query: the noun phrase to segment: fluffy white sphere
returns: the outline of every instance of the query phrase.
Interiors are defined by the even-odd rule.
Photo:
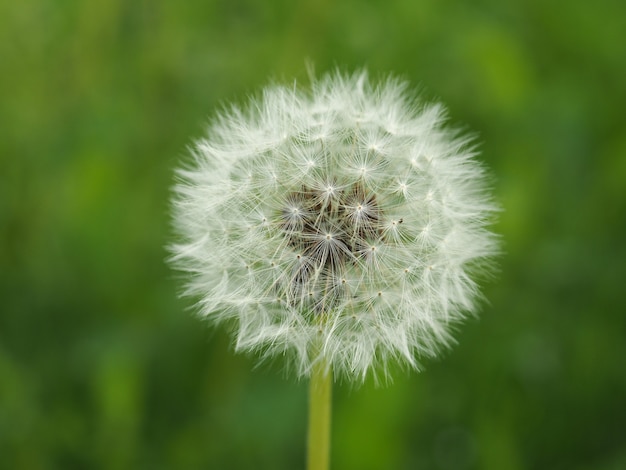
[[[421,104],[407,98],[405,84],[391,79],[373,86],[364,72],[348,76],[333,74],[316,81],[308,93],[293,87],[270,86],[244,110],[234,108],[217,117],[206,138],[195,143],[192,164],[179,171],[174,200],[174,224],[181,240],[171,247],[174,265],[189,274],[186,293],[199,299],[199,313],[214,322],[229,321],[234,327],[237,350],[260,352],[263,357],[285,356],[300,377],[308,375],[314,362],[324,360],[338,375],[360,381],[373,369],[385,371],[389,359],[417,368],[419,357],[432,356],[451,343],[450,329],[474,309],[478,293],[474,275],[484,269],[497,250],[495,238],[488,228],[496,207],[485,190],[484,173],[467,138],[443,127],[444,111],[439,104]]]

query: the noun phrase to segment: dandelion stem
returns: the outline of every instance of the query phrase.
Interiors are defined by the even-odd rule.
[[[330,443],[332,382],[332,371],[325,361],[320,361],[313,365],[310,378],[309,391],[309,417],[308,440],[308,451],[307,470],[329,470]]]

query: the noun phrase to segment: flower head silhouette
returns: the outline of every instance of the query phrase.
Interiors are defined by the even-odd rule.
[[[236,350],[259,352],[263,357],[286,356],[299,376],[308,376],[314,363],[323,359],[339,376],[360,381],[374,368],[385,371],[390,360],[417,368],[419,357],[430,357],[453,342],[450,332],[453,326],[474,310],[478,293],[475,274],[488,269],[498,244],[489,229],[496,206],[486,191],[483,167],[475,160],[471,139],[444,126],[445,111],[440,104],[421,104],[408,98],[405,84],[391,78],[375,86],[363,71],[352,75],[332,74],[315,81],[310,92],[278,85],[267,88],[244,109],[233,108],[219,115],[209,129],[208,137],[195,142],[192,163],[179,171],[174,200],[174,225],[181,239],[171,247],[174,265],[189,274],[186,293],[198,299],[199,313],[216,323],[230,321],[234,328]]]

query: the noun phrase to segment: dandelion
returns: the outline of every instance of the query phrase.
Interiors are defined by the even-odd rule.
[[[174,223],[181,240],[171,248],[174,265],[189,274],[185,293],[198,299],[199,314],[214,322],[234,325],[236,350],[257,352],[262,358],[284,357],[298,376],[312,376],[312,395],[331,375],[361,382],[371,373],[386,375],[390,364],[397,363],[417,369],[421,358],[431,357],[454,342],[450,331],[468,314],[474,312],[479,295],[475,275],[487,271],[498,246],[489,228],[496,207],[486,191],[484,169],[474,158],[476,153],[470,138],[445,127],[445,110],[440,104],[423,104],[410,99],[404,83],[390,78],[376,86],[363,72],[347,76],[338,73],[316,80],[308,92],[293,87],[271,86],[244,109],[234,107],[218,116],[210,128],[207,138],[195,142],[192,164],[179,170],[174,202]]]

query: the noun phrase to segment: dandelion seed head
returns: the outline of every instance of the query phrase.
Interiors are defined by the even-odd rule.
[[[372,372],[385,372],[392,361],[418,369],[420,358],[431,357],[452,343],[451,328],[475,310],[479,295],[475,276],[486,269],[497,250],[497,242],[489,227],[497,207],[486,191],[483,170],[468,139],[445,127],[443,108],[437,104],[419,104],[408,97],[405,84],[391,79],[376,85],[363,72],[347,76],[336,73],[314,82],[309,92],[280,86],[269,87],[244,110],[232,109],[218,116],[206,137],[195,144],[192,164],[179,171],[173,205],[174,223],[179,239],[171,248],[173,265],[189,274],[185,293],[198,299],[198,312],[215,323],[230,322],[234,325],[236,350],[258,352],[263,358],[285,356],[298,376],[307,376],[315,362],[323,358],[340,377],[360,381]]]

